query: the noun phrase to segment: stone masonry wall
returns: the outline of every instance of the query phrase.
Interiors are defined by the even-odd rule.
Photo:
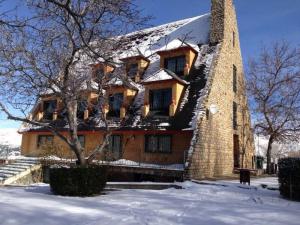
[[[218,106],[218,112],[213,115],[207,109],[207,115],[199,123],[199,132],[197,136],[193,154],[188,169],[188,178],[201,179],[209,177],[214,177],[232,175],[234,163],[233,154],[233,135],[237,134],[240,138],[242,127],[247,137],[248,141],[246,151],[246,157],[244,163],[244,167],[252,167],[252,156],[254,151],[253,138],[251,130],[242,124],[242,118],[247,118],[243,120],[249,125],[250,121],[247,104],[247,100],[245,96],[243,67],[239,39],[235,10],[233,5],[232,0],[212,0],[211,44],[220,43],[220,49],[213,68],[212,74],[213,78],[211,90],[206,100],[206,108],[213,104]],[[233,100],[238,104],[238,130],[233,130]],[[233,64],[237,69],[238,91],[234,94],[233,87]],[[242,116],[240,108],[245,109],[244,116]],[[240,139],[240,150],[243,144]]]

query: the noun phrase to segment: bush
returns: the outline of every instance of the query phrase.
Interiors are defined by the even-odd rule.
[[[282,158],[284,159],[280,159],[278,164],[279,170],[279,181],[280,187],[279,187],[281,195],[287,198],[300,201],[300,158]]]
[[[107,171],[105,167],[94,166],[92,167],[85,167],[63,168],[50,168],[50,183],[51,191],[56,194],[66,196],[88,196],[99,195],[103,190],[106,184],[107,178]]]

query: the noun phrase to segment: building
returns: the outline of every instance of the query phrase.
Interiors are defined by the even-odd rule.
[[[148,168],[147,173],[152,174],[154,169],[177,170],[187,178],[202,179],[200,178],[231,175],[235,167],[253,167],[252,157],[254,153],[254,145],[245,93],[243,67],[235,9],[232,0],[212,0],[211,13],[135,32],[127,35],[131,40],[118,59],[124,63],[124,74],[130,82],[126,82],[112,76],[108,83],[105,93],[108,100],[105,107],[106,116],[112,129],[109,148],[111,159],[120,165],[142,168]],[[97,117],[97,112],[89,107],[90,103],[96,101],[97,97],[92,91],[83,93],[82,110],[79,109],[79,133],[82,144],[87,154],[103,141],[105,134],[103,130],[103,123]],[[21,151],[24,156],[38,156],[43,143],[51,142],[53,146],[61,146],[55,150],[67,158],[70,152],[60,139],[41,127],[35,127],[24,124],[20,130],[22,134],[22,142]],[[66,135],[64,120],[61,118],[63,107],[60,100],[51,95],[44,94],[32,113],[32,118],[39,120],[47,120],[61,127],[61,133]],[[95,74],[103,74],[109,76],[114,73],[115,66],[108,64],[96,64],[93,70]]]

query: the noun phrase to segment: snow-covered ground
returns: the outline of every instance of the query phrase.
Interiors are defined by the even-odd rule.
[[[21,143],[21,135],[18,133],[16,128],[0,128],[0,144],[7,145],[14,148],[19,147],[20,147]]]
[[[300,203],[290,201],[280,198],[278,191],[265,190],[260,187],[261,182],[274,186],[277,182],[277,178],[257,179],[250,188],[231,181],[213,182],[209,185],[186,182],[182,184],[185,189],[149,190],[128,190],[106,191],[106,195],[84,198],[55,196],[51,194],[48,185],[37,185],[29,187],[8,187],[0,188],[0,225],[65,225],[69,224],[76,225],[89,225],[122,224],[128,225],[141,224],[157,224],[161,225],[180,224],[196,225],[200,224],[219,225],[254,225],[295,225],[300,223]]]
[[[0,128],[0,158],[14,157],[20,155],[21,135],[18,133],[16,128]]]

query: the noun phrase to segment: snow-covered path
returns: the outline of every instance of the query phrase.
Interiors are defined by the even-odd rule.
[[[288,201],[280,198],[278,191],[272,191],[263,189],[257,186],[265,181],[274,185],[275,179],[268,178],[268,180],[263,179],[255,181],[254,185],[249,189],[240,188],[238,184],[234,182],[213,182],[220,185],[201,185],[190,182],[186,182],[182,184],[185,189],[171,189],[159,191],[149,190],[132,190],[108,191],[106,195],[96,197],[82,198],[55,196],[51,194],[47,185],[22,188],[0,188],[0,225],[94,225],[117,224],[157,224],[161,225],[170,224],[186,224],[233,225],[237,224],[250,225],[256,224],[257,225],[288,225],[299,224],[300,218],[300,203]]]

